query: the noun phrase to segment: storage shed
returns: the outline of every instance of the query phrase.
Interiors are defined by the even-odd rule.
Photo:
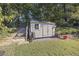
[[[56,27],[55,23],[43,21],[31,20],[30,23],[30,29],[31,35],[33,32],[33,37],[36,38],[43,38],[44,36],[44,38],[48,37],[52,37],[55,36],[55,27]]]
[[[28,35],[34,38],[42,38],[51,37],[55,36],[55,30],[56,26],[55,23],[47,21],[39,20],[33,19],[32,15],[31,17],[32,13],[30,11],[29,13],[28,16],[29,14],[30,24],[28,26],[30,27],[28,28],[27,26],[27,31],[26,32],[30,31],[29,32],[28,34],[27,32],[27,38],[28,36]]]

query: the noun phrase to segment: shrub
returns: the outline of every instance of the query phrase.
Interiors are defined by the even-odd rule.
[[[67,27],[63,27],[61,28],[57,28],[56,31],[57,34],[71,34],[79,32],[79,30],[77,28]]]
[[[9,28],[5,27],[1,29],[0,32],[0,37],[3,37],[10,36],[10,34],[15,32],[16,30],[16,28]]]

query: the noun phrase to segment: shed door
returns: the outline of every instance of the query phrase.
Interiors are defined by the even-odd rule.
[[[39,38],[42,37],[42,31],[41,24],[32,24],[31,27],[31,32],[34,32],[34,36],[35,38]]]
[[[53,30],[52,25],[48,25],[48,35],[49,37],[53,36]]]
[[[43,37],[47,37],[47,30],[48,32],[47,28],[47,24],[43,24],[42,31],[42,35]]]

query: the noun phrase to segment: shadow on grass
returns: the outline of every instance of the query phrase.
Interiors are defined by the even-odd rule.
[[[4,56],[5,52],[6,51],[0,50],[0,56]]]

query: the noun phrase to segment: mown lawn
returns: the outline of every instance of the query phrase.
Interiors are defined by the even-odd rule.
[[[25,44],[19,45],[16,44],[5,47],[0,48],[5,51],[4,55],[9,55],[22,56],[71,56],[71,55],[75,56],[79,55],[79,41],[77,40],[47,40],[49,41],[45,40],[47,41],[36,41],[29,44]]]

